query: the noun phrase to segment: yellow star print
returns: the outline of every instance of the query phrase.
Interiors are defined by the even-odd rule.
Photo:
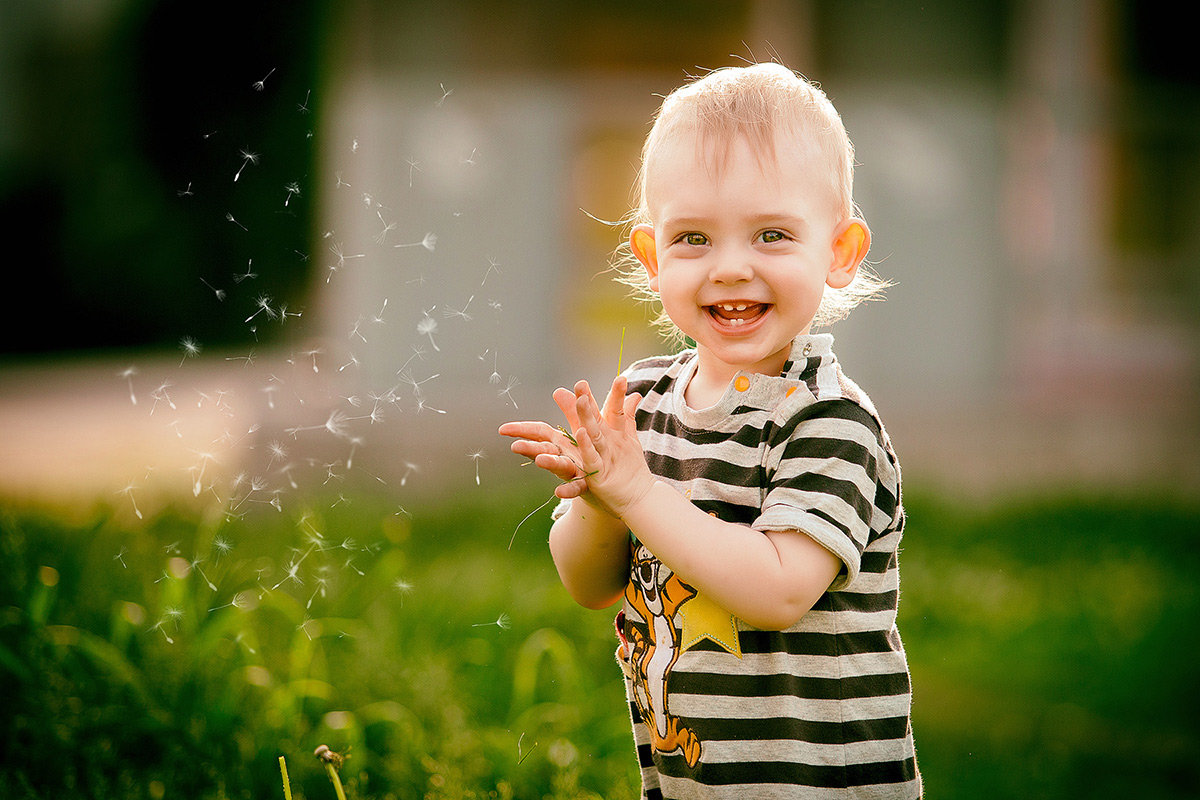
[[[733,614],[723,609],[704,595],[699,593],[682,605],[678,612],[682,620],[682,631],[680,651],[684,652],[701,640],[707,638],[738,658],[742,657],[737,628],[737,619]]]

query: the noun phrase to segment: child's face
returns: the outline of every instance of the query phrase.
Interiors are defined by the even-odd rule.
[[[787,359],[795,335],[808,332],[827,285],[848,285],[860,258],[856,258],[847,276],[835,243],[845,225],[836,212],[828,167],[795,137],[776,137],[776,159],[757,154],[741,136],[730,145],[726,160],[714,171],[707,153],[698,147],[695,134],[682,134],[662,143],[648,166],[646,196],[653,227],[641,227],[641,236],[653,233],[653,248],[634,230],[634,250],[648,270],[651,288],[658,292],[666,314],[697,346],[702,370],[717,370],[728,377],[738,370],[778,375]]]

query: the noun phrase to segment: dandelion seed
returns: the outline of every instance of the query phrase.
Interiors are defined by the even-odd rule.
[[[244,362],[243,367],[247,367],[253,364],[255,359],[255,354],[253,350],[245,356],[224,357],[226,361],[235,361],[240,360]]]
[[[311,93],[311,89],[306,92],[307,93],[303,102],[304,103],[298,104],[297,108],[301,113],[305,114],[309,113],[308,103]]]
[[[339,171],[335,173],[335,177],[337,182],[335,188],[341,188],[342,186],[349,187],[352,185],[342,179],[342,173]]]
[[[418,323],[417,328],[418,333],[428,337],[435,352],[440,350],[433,338],[433,334],[437,331],[438,326],[437,321],[426,312],[426,316]]]
[[[357,153],[359,147],[359,143],[357,138],[352,139],[351,149],[350,147],[352,153]]]
[[[192,186],[192,182],[189,181],[186,188],[181,190],[177,190],[177,196],[182,197],[189,196],[193,196]]]
[[[466,312],[474,298],[473,294],[461,310],[456,310],[448,307],[444,312],[444,315],[449,318],[452,317],[459,317],[465,321],[469,321],[473,318]]]
[[[112,559],[121,563],[122,567],[128,569],[128,566],[124,560],[124,556],[127,551],[125,547],[122,547],[118,553]]]
[[[383,315],[387,307],[389,302],[388,298],[384,298],[383,303],[377,315],[373,317],[371,321],[378,324],[384,324]]]
[[[441,97],[435,104],[436,106],[440,107],[445,101],[453,92],[454,89],[446,90],[443,83],[439,83],[439,87],[440,87],[443,93]]]
[[[287,460],[288,452],[285,446],[277,440],[272,440],[268,446],[271,456],[267,466],[269,468],[274,464],[276,460]]]
[[[180,340],[180,347],[184,354],[179,366],[181,367],[186,359],[198,356],[202,348],[192,337],[185,337]]]
[[[476,156],[477,148],[473,148],[470,155],[462,160],[462,164],[473,165],[476,163]]]
[[[233,179],[235,183],[239,180],[240,176],[247,165],[252,164],[257,164],[260,156],[247,150],[240,150],[243,160],[242,164],[237,171]]]
[[[215,457],[210,453],[193,451],[200,457],[201,462],[198,468],[193,467],[189,469],[194,471],[198,469],[197,473],[193,479],[193,492],[194,496],[198,496],[201,492],[203,488],[203,480],[205,471],[209,462],[216,461]]]
[[[494,311],[498,312],[502,311],[502,306],[500,302],[493,300],[489,300],[489,307]]]
[[[234,284],[239,284],[245,280],[257,278],[258,274],[251,271],[253,259],[249,259],[246,273],[233,275]]]
[[[219,561],[220,557],[231,552],[232,548],[232,544],[227,540],[222,537],[218,536],[212,541],[212,548],[217,552],[217,560]]]
[[[303,355],[310,356],[312,368],[314,373],[319,373],[316,356],[324,351],[320,348],[314,348],[310,350],[303,351]]]
[[[176,642],[171,637],[164,629],[165,621],[160,619],[150,630],[158,630],[161,632],[168,644],[173,644]]]
[[[510,550],[515,540],[516,535],[522,525],[543,508],[553,502],[557,501],[558,497],[555,495],[550,495],[552,496],[528,514],[515,528],[508,544],[507,550]]]
[[[488,257],[488,267],[481,282],[481,287],[485,284],[488,277],[492,272],[500,273],[498,262],[493,257]]]
[[[359,362],[355,355],[352,352],[349,356],[349,361],[341,366],[338,371],[341,372],[347,368],[351,366],[359,367]]]
[[[405,486],[408,479],[412,474],[419,471],[419,466],[411,462],[405,462],[405,471],[401,477],[400,482],[401,487]],[[402,508],[401,511],[405,511]]]
[[[217,592],[217,587],[207,576],[200,567],[201,559],[198,558],[191,562],[190,566],[192,570],[198,573],[212,591]]]
[[[480,485],[479,461],[486,458],[484,451],[476,451],[468,454],[468,457],[474,461],[475,471],[475,480],[477,485]]]
[[[151,392],[151,395],[154,400],[150,413],[152,416],[159,402],[164,402],[173,410],[177,410],[177,407],[170,397],[166,390],[172,385],[167,382],[163,382],[158,388]]]
[[[269,318],[274,319],[277,313],[271,308],[270,304],[273,300],[270,296],[263,294],[256,299],[256,304],[257,310],[245,319],[244,322],[249,322],[261,313],[266,313]]]
[[[249,231],[246,227],[236,220],[232,213],[227,212],[225,216],[228,221],[233,223],[239,227],[244,231]]]
[[[505,388],[499,392],[499,396],[507,397],[508,401],[512,403],[514,409],[518,409],[518,406],[512,396],[512,389],[520,383],[516,378],[510,376],[507,381]]]
[[[285,185],[285,191],[286,193],[284,206],[287,208],[293,196],[298,196],[301,192],[300,185],[296,182],[292,182]]]
[[[218,301],[223,301],[227,295],[224,289],[218,289],[214,287],[202,278],[200,278],[200,281],[213,292]]]
[[[409,166],[409,188],[411,188],[413,184],[413,179],[414,171],[419,171],[419,163],[409,157],[406,161]]]
[[[377,215],[380,221],[384,226],[381,232],[375,237],[375,241],[380,244],[384,243],[388,233],[398,228],[398,223],[394,222],[388,223],[383,217],[382,213],[377,210]]]
[[[137,367],[130,366],[118,373],[118,375],[127,381],[129,391],[129,395],[132,405],[136,406],[138,402],[133,388],[132,377],[138,373]]]
[[[261,80],[254,82],[253,87],[254,91],[263,91],[265,87],[265,82],[275,70],[273,67]]]
[[[288,312],[286,303],[281,305],[278,311],[281,325],[282,324],[286,323],[286,319],[289,317],[301,318],[303,312]]]
[[[397,248],[403,248],[407,247],[420,246],[431,252],[435,250],[436,245],[438,238],[436,234],[432,232],[427,232],[420,242],[416,242],[404,243],[393,245]]]
[[[511,626],[510,617],[505,613],[501,613],[495,621],[490,622],[473,624],[472,627],[481,627],[494,625],[503,630],[508,630]]]

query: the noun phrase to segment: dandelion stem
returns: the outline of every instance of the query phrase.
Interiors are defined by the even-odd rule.
[[[281,755],[278,760],[282,777],[282,781],[285,800],[292,800],[291,792],[285,757]]]
[[[335,792],[339,800],[347,800],[336,769],[332,763],[326,761],[325,765],[326,771],[334,787]]]

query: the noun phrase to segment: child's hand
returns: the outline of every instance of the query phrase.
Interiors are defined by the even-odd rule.
[[[633,416],[641,397],[636,394],[626,397],[627,383],[623,376],[618,376],[612,384],[603,409],[599,407],[586,381],[579,381],[572,392],[561,388],[555,392],[554,399],[572,426],[582,469],[580,474],[569,486],[578,487],[579,496],[600,506],[614,516],[621,517],[625,510],[642,498],[656,480],[649,470],[639,441]]]
[[[577,382],[574,392],[558,388],[553,397],[564,414],[571,429],[555,428],[544,422],[512,422],[501,425],[500,434],[517,438],[511,447],[514,452],[532,459],[534,464],[556,476],[562,483],[555,492],[558,497],[566,499],[577,497],[615,516],[647,492],[654,480],[645,463],[632,417],[640,398],[637,394],[625,397],[626,379],[619,376],[613,383],[602,412],[585,381]]]

